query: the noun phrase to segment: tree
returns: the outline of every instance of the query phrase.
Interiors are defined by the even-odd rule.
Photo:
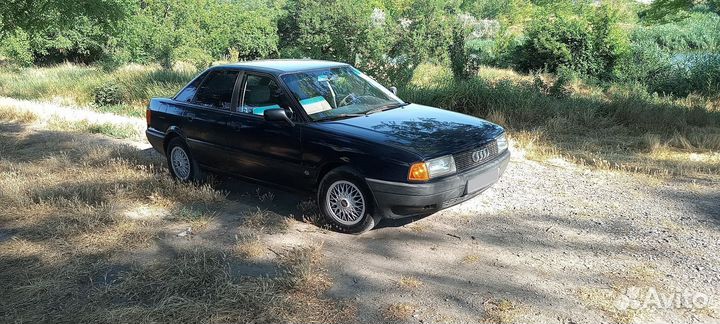
[[[24,58],[32,57],[32,61],[50,61],[67,60],[85,62],[90,62],[99,58],[103,53],[103,47],[112,36],[118,33],[118,28],[121,22],[129,16],[134,5],[131,0],[108,0],[104,1],[82,0],[71,1],[55,0],[8,0],[0,2],[0,39],[5,53],[21,53]]]
[[[655,0],[650,4],[649,8],[639,13],[640,17],[646,22],[651,23],[677,21],[689,17],[690,13],[695,10],[704,11],[711,11],[720,14],[720,0]]]
[[[565,67],[585,75],[607,79],[611,79],[613,69],[622,56],[627,54],[629,50],[629,38],[619,25],[620,21],[618,13],[615,8],[608,5],[604,5],[597,7],[588,7],[580,13],[576,12],[577,8],[571,10],[554,8],[551,12],[546,8],[535,17],[528,28],[525,41],[519,48],[516,57],[516,64],[523,71],[542,70],[554,72],[561,67]]]

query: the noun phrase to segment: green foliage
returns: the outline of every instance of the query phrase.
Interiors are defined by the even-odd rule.
[[[682,20],[670,23],[658,24],[638,27],[632,33],[632,39],[634,43],[642,43],[653,42],[666,51],[683,51],[706,50],[712,51],[720,49],[720,16],[712,13],[694,13]]]
[[[656,74],[647,82],[649,91],[677,96],[684,97],[692,93],[696,93],[709,96],[717,95],[720,91],[720,54],[690,54],[678,55],[673,58],[668,68],[663,70]]]
[[[118,44],[127,44],[127,51],[132,54],[132,61],[143,62],[149,59],[158,62],[168,69],[176,61],[188,62],[199,67],[206,67],[213,61],[222,57],[233,60],[254,59],[271,56],[277,53],[278,40],[276,22],[277,15],[268,8],[255,8],[243,2],[225,2],[209,0],[148,0],[145,6],[136,9],[137,19],[127,22],[128,32],[119,36]],[[235,57],[230,57],[231,52]]]
[[[451,42],[448,48],[451,68],[454,78],[458,80],[465,80],[470,78],[477,74],[478,65],[476,63],[472,58],[466,46],[466,40],[469,33],[467,26],[464,26],[462,22],[458,21],[452,24],[452,35]]]
[[[405,83],[409,80],[415,67],[424,61],[446,61],[448,47],[451,42],[451,22],[454,21],[457,3],[440,0],[410,0],[384,4],[379,1],[333,0],[329,1],[311,0],[293,0],[288,2],[285,16],[280,19],[280,28],[282,56],[291,57],[307,57],[336,60],[350,63],[364,70],[377,79],[383,82]]]
[[[632,42],[629,54],[621,58],[618,62],[613,72],[613,76],[615,80],[627,83],[639,83],[649,81],[655,76],[670,68],[671,55],[665,51],[655,42],[645,40]]]
[[[694,12],[713,12],[720,15],[720,1],[716,0],[655,0],[650,4],[649,8],[640,12],[639,14],[645,23],[664,23],[677,21],[685,19],[690,16]]]
[[[112,68],[130,62],[146,63],[155,61],[168,68],[176,61],[186,61],[199,66],[206,66],[218,58],[243,59],[253,59],[276,55],[278,51],[277,17],[278,7],[272,3],[205,0],[149,0],[141,2],[126,0],[108,0],[102,1],[80,0],[76,1],[40,0],[31,2],[18,0],[0,3],[0,37],[4,44],[10,43],[13,47],[4,46],[3,55],[24,63],[31,55],[35,61],[50,62],[68,61],[87,62],[101,61],[105,67]],[[228,57],[232,49],[236,57]]]
[[[202,69],[218,61],[234,61],[276,57],[326,59],[351,63],[385,84],[402,86],[411,80],[414,70],[423,63],[439,64],[449,68],[458,80],[473,78],[479,65],[515,68],[522,71],[544,71],[558,74],[561,80],[570,71],[579,76],[642,85],[650,91],[681,96],[691,93],[712,93],[716,79],[701,70],[714,71],[715,60],[696,59],[720,50],[720,18],[717,14],[720,0],[658,0],[647,6],[632,0],[580,1],[564,0],[277,0],[235,1],[213,0],[79,0],[75,1],[45,0],[8,0],[0,3],[0,60],[19,66],[67,61],[97,64],[109,73],[130,63],[157,64],[170,71],[189,64]],[[96,101],[92,90],[105,83],[99,81],[82,89],[83,103]],[[693,64],[679,64],[677,57],[692,57]],[[163,85],[148,85],[160,93],[171,91]],[[129,97],[134,101],[145,89]],[[133,85],[121,85],[131,92]]]
[[[620,91],[609,91],[598,96],[570,96],[567,87],[575,77],[571,70],[565,70],[556,82],[557,88],[548,92],[538,88],[535,82],[515,80],[503,77],[498,80],[490,80],[483,78],[476,78],[465,81],[448,81],[420,85],[412,84],[399,90],[401,97],[409,101],[475,115],[486,116],[492,113],[500,113],[505,117],[510,126],[516,129],[532,129],[538,126],[547,124],[550,120],[560,118],[564,119],[568,128],[579,128],[583,131],[592,130],[602,130],[620,125],[628,127],[627,131],[640,136],[648,132],[667,134],[685,130],[690,127],[717,127],[720,123],[720,112],[707,109],[702,105],[680,105],[671,99],[650,94],[641,87],[624,88]],[[424,76],[415,76],[420,80]]]
[[[13,33],[4,38],[2,44],[0,44],[0,57],[4,56],[10,60],[10,62],[20,66],[28,66],[32,64],[34,59],[34,56],[31,50],[31,46],[28,35],[21,29],[16,29]]]
[[[4,43],[9,39],[16,38],[22,34],[21,38],[30,45],[22,51],[29,51],[35,61],[50,61],[69,60],[85,62],[91,62],[96,60],[103,54],[103,47],[111,36],[119,32],[117,23],[129,17],[133,3],[128,0],[107,0],[103,1],[81,0],[70,1],[56,0],[38,0],[34,1],[18,0],[0,1],[0,38]],[[22,61],[26,61],[29,55],[23,54]]]
[[[153,66],[130,65],[113,71],[106,71],[98,67],[70,64],[62,64],[57,66],[24,68],[19,69],[10,67],[0,69],[0,96],[4,96],[30,100],[59,101],[65,104],[76,106],[85,106],[97,110],[140,116],[144,116],[144,111],[148,99],[154,97],[167,97],[172,96],[198,73],[194,68],[183,70],[168,70]],[[98,106],[95,102],[96,89],[103,89],[109,85],[123,91],[111,98],[121,98],[121,100],[114,99],[109,102],[123,101],[123,105]]]
[[[529,26],[524,43],[518,48],[516,62],[519,68],[526,71],[537,70],[557,71],[561,67],[566,67],[585,75],[607,79],[611,76],[607,72],[612,71],[618,60],[628,52],[629,40],[619,25],[618,13],[611,7],[604,5],[599,7],[573,8],[581,13],[565,8],[553,8],[552,12],[547,9],[541,10]]]
[[[117,105],[122,103],[124,98],[123,91],[117,84],[113,83],[107,83],[100,86],[93,90],[94,103],[99,106]]]
[[[629,83],[642,83],[647,87],[648,91],[679,96],[686,96],[691,93],[710,95],[717,93],[719,80],[717,72],[720,65],[720,60],[717,53],[720,48],[720,16],[712,13],[692,13],[686,18],[679,21],[648,26],[641,26],[635,29],[632,34],[632,44],[630,55],[624,58],[616,68],[614,73],[617,80]]]

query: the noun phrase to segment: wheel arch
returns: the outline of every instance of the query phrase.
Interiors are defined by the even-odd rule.
[[[167,149],[169,142],[173,139],[178,137],[183,139],[184,142],[185,138],[185,137],[180,130],[176,127],[171,127],[166,133],[166,134],[163,140],[163,153],[167,155]]]
[[[315,179],[314,180],[314,186],[317,188],[320,184],[324,177],[331,171],[335,169],[341,167],[349,165],[345,162],[339,161],[330,161],[332,162],[328,162],[321,166],[320,170],[319,170]]]
[[[368,197],[373,205],[373,210],[377,211],[377,201],[373,192],[361,171],[354,167],[349,163],[337,161],[327,163],[321,168],[321,172],[318,173],[318,175],[315,188],[316,188],[316,195],[319,200],[321,194],[320,190],[321,183],[327,174],[334,170],[342,168],[352,175],[357,179],[367,192],[370,197]]]

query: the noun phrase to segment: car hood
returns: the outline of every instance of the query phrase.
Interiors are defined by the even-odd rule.
[[[316,125],[329,131],[346,134],[382,144],[397,146],[415,153],[424,158],[431,158],[447,154],[457,153],[489,142],[503,132],[502,127],[482,119],[446,110],[415,104],[411,104],[404,107],[364,116],[329,122],[321,122]]]

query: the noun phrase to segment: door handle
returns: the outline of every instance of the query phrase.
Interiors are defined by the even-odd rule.
[[[194,120],[195,116],[196,115],[189,114],[187,115],[186,116],[187,120],[192,122]]]

